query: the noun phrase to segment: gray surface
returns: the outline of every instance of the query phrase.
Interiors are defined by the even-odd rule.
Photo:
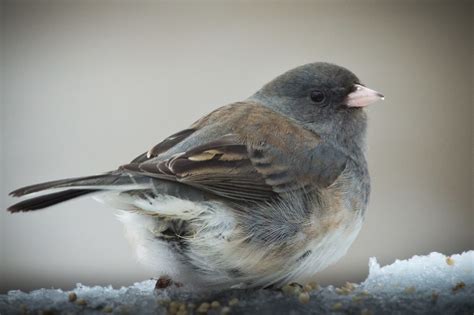
[[[181,288],[172,287],[161,291],[153,292],[155,282],[151,280],[138,283],[132,286],[114,290],[109,287],[86,287],[79,285],[74,291],[78,299],[73,302],[68,300],[68,293],[60,290],[43,289],[29,293],[12,291],[7,295],[0,295],[0,314],[20,314],[26,312],[44,311],[48,314],[82,312],[86,314],[102,314],[110,312],[117,314],[165,314],[172,309],[170,302],[188,305],[192,302],[196,307],[188,310],[188,314],[199,313],[200,305],[205,302],[210,303],[217,300],[221,307],[209,310],[209,314],[220,314],[224,307],[228,307],[236,297],[239,302],[230,306],[231,314],[318,314],[340,313],[369,315],[367,314],[471,314],[474,310],[474,250],[461,256],[452,256],[449,264],[446,256],[434,252],[429,256],[415,257],[408,261],[396,262],[389,266],[381,268],[373,259],[370,263],[370,275],[363,283],[351,289],[342,290],[331,286],[310,291],[309,303],[300,303],[299,294],[270,289],[262,290],[232,290],[226,291],[193,293]],[[86,301],[86,305],[78,305],[79,300]]]
[[[472,67],[472,2],[404,1],[293,3],[144,3],[127,5],[123,2],[71,3],[8,1],[2,19],[5,42],[1,49],[3,86],[2,102],[4,138],[1,160],[3,189],[0,195],[2,208],[13,201],[5,193],[22,185],[58,178],[91,174],[108,170],[127,161],[216,107],[248,96],[269,79],[291,67],[317,60],[336,62],[353,70],[368,85],[384,93],[387,101],[369,108],[368,160],[373,181],[373,191],[366,222],[359,237],[341,262],[321,273],[317,280],[324,284],[360,281],[365,277],[367,257],[376,255],[382,263],[434,250],[451,253],[473,248],[472,174],[469,170],[472,163]],[[112,211],[90,199],[84,199],[36,214],[10,215],[0,210],[1,238],[6,241],[0,260],[1,291],[18,288],[27,289],[56,286],[70,289],[76,283],[125,285],[154,276],[153,271],[145,270],[136,262]]]
[[[68,301],[68,296],[65,292],[49,291],[36,291],[31,294],[39,296],[44,295],[48,296],[31,308],[22,308],[22,304],[29,300],[27,296],[19,297],[13,306],[6,307],[0,304],[0,308],[7,314],[22,314],[23,310],[38,311],[63,312],[64,314],[68,312],[90,314],[105,314],[104,309],[110,305],[113,314],[167,314],[167,305],[160,305],[160,301],[184,301],[198,305],[205,302],[219,301],[221,305],[225,306],[234,298],[238,299],[239,303],[231,308],[231,314],[340,314],[441,314],[472,314],[474,307],[472,300],[474,293],[473,287],[466,289],[466,295],[453,295],[447,298],[434,302],[430,292],[426,292],[414,294],[407,293],[399,296],[395,296],[382,292],[376,292],[367,296],[363,295],[357,290],[349,296],[340,295],[335,292],[333,287],[328,287],[312,293],[308,304],[301,304],[296,296],[285,296],[283,293],[270,290],[263,290],[246,292],[239,290],[227,291],[216,293],[190,296],[170,290],[165,293],[153,293],[150,288],[147,292],[133,288],[128,288],[98,298],[94,294],[84,294],[80,295],[89,303],[84,307]],[[221,314],[222,307],[218,309],[209,311],[209,314]],[[187,314],[199,314],[196,310]],[[53,302],[57,298],[60,302]],[[362,298],[354,302],[358,297]]]

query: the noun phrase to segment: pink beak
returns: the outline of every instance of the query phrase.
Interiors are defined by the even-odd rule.
[[[355,84],[356,89],[352,92],[346,97],[345,104],[350,107],[364,107],[370,104],[379,100],[384,100],[384,95],[374,90],[368,88],[359,84]]]

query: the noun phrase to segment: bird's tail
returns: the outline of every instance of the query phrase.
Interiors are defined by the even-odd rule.
[[[106,174],[52,181],[24,187],[18,189],[10,193],[11,196],[17,197],[52,189],[63,189],[60,191],[54,192],[30,198],[10,206],[7,210],[13,213],[17,212],[39,210],[62,202],[89,194],[102,191],[109,191],[114,190],[121,191],[135,189],[144,189],[150,187],[150,179],[143,177],[137,177],[122,173],[111,173],[106,173]]]

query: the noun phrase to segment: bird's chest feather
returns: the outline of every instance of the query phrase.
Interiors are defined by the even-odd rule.
[[[342,193],[340,189],[335,188],[326,190],[317,200],[302,203],[296,199],[292,200],[291,211],[286,206],[281,209],[287,211],[279,211],[277,206],[270,209],[272,219],[267,222],[274,224],[270,228],[274,233],[273,237],[266,243],[254,245],[257,252],[268,254],[263,256],[255,255],[261,261],[253,263],[261,274],[269,273],[264,279],[269,282],[280,284],[292,282],[306,283],[311,280],[317,272],[325,268],[339,259],[344,255],[357,236],[361,228],[364,216],[365,204],[358,199]]]
[[[363,215],[348,212],[344,214],[343,209],[337,217],[319,219],[315,222],[303,233],[306,240],[301,248],[296,254],[295,264],[290,277],[297,282],[304,283],[310,280],[314,277],[315,273],[338,261],[347,251],[357,236],[361,228],[363,220]]]
[[[366,203],[360,195],[349,193],[342,185],[348,182],[341,178],[336,184],[321,192],[319,203],[313,203],[308,222],[303,228],[301,246],[296,253],[297,258],[291,276],[296,281],[304,282],[309,280],[316,272],[321,270],[340,259],[347,251],[357,236],[361,228],[364,218]]]

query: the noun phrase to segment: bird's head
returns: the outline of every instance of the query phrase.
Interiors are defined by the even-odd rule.
[[[295,68],[284,73],[265,85],[249,99],[257,101],[293,119],[324,136],[339,138],[346,141],[359,138],[363,141],[366,125],[366,115],[363,110],[365,106],[384,98],[382,94],[366,87],[362,84],[355,74],[343,67],[328,63],[319,62],[308,64]]]

